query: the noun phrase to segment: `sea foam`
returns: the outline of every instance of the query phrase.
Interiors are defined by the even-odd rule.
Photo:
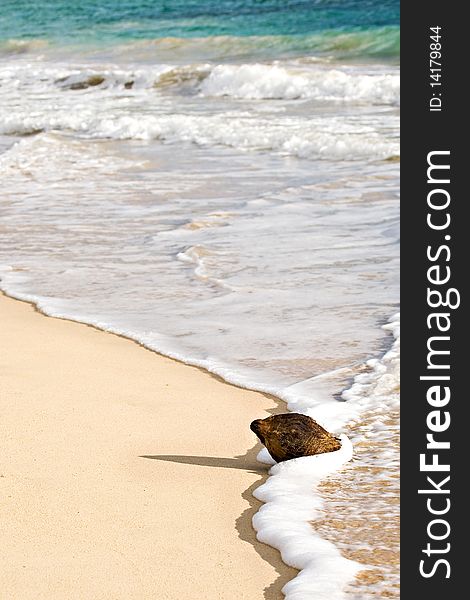
[[[316,535],[310,522],[322,515],[322,502],[315,490],[318,484],[330,473],[335,471],[351,460],[353,453],[351,442],[345,435],[340,435],[341,449],[334,452],[308,457],[303,457],[274,465],[270,470],[270,476],[266,483],[256,489],[253,495],[264,503],[253,519],[253,525],[257,531],[257,539],[278,549],[285,563],[300,570],[300,574],[284,586],[283,591],[287,600],[311,600],[312,597],[341,599],[344,587],[363,566],[344,558],[334,544]]]
[[[249,64],[245,65],[217,65],[201,84],[201,93],[210,96],[231,96],[236,98],[257,99],[314,99],[323,101],[354,102],[362,102],[376,104],[390,104],[394,105],[399,103],[399,74],[381,74],[356,72],[337,69],[316,68],[306,72],[295,72],[277,65]]]

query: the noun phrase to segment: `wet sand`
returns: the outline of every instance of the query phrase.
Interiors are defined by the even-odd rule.
[[[400,598],[400,519],[399,508],[400,486],[398,465],[388,465],[386,456],[399,458],[399,413],[394,411],[388,415],[387,428],[371,439],[367,438],[367,432],[377,415],[377,410],[363,414],[363,420],[349,427],[347,434],[358,438],[353,459],[341,472],[332,475],[318,487],[324,502],[325,517],[312,523],[315,530],[324,538],[334,543],[345,557],[363,564],[365,568],[346,588],[346,596],[352,600],[372,600],[376,598]]]

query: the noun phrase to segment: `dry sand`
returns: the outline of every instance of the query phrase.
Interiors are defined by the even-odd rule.
[[[256,541],[250,520],[260,505],[251,492],[266,478],[266,469],[255,460],[254,437],[249,428],[250,421],[277,411],[274,399],[225,384],[209,374],[153,353],[126,339],[84,325],[42,316],[31,305],[0,296],[0,596],[1,600],[79,600],[184,599],[198,600],[281,599],[281,587],[297,573],[283,564],[277,551]]]

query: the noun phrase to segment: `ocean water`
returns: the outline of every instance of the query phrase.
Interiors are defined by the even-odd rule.
[[[5,0],[0,11],[0,285],[8,294],[35,302],[44,312],[93,324],[130,337],[157,351],[205,368],[236,384],[275,394],[287,402],[289,409],[307,413],[336,433],[346,435],[343,452],[334,459],[307,459],[273,467],[271,478],[256,493],[265,503],[253,522],[261,539],[279,548],[285,561],[302,571],[284,590],[288,599],[397,596],[399,334],[398,330],[399,178],[399,3],[394,0],[219,0],[85,0],[81,2]],[[349,440],[354,444],[353,459],[347,463]]]

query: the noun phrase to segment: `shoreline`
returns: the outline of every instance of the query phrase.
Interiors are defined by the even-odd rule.
[[[242,390],[259,394],[274,401],[276,403],[286,403],[283,399],[271,393],[244,386],[227,380],[217,373],[211,371],[205,367],[200,365],[191,363],[164,353],[148,346],[136,339],[128,335],[107,329],[101,328],[97,325],[69,317],[63,316],[50,315],[39,307],[37,303],[33,300],[24,299],[9,292],[0,287],[0,299],[3,297],[7,299],[26,304],[32,308],[35,313],[50,319],[54,319],[81,325],[88,327],[96,331],[120,338],[135,344],[139,347],[152,353],[181,365],[194,368],[224,384]]]
[[[259,394],[271,400],[276,404],[282,404],[287,406],[288,401],[268,387],[263,387],[262,385],[250,384],[246,385],[245,384],[220,374],[216,371],[205,366],[196,360],[192,360],[186,357],[182,357],[151,346],[128,334],[119,332],[118,330],[106,328],[97,324],[69,316],[58,314],[50,314],[39,306],[39,301],[32,299],[30,295],[15,294],[0,287],[0,298],[3,297],[28,305],[38,314],[51,319],[55,319],[85,326],[97,331],[123,339],[159,356],[182,365],[194,368],[224,384],[242,390]],[[329,371],[318,376],[322,377],[330,373]],[[332,369],[331,373],[344,368]],[[281,412],[277,407],[275,412]],[[345,369],[351,368],[346,365]]]
[[[277,398],[230,384],[200,367],[190,366],[148,349],[132,339],[68,319],[47,316],[32,302],[12,298],[2,291],[0,303],[2,347],[7,348],[0,361],[3,393],[0,484],[5,500],[0,507],[2,522],[6,523],[3,558],[4,594],[25,598],[155,598],[247,598],[283,599],[281,588],[298,573],[283,563],[277,550],[257,541],[251,520],[261,504],[251,493],[267,479],[267,468],[255,461],[260,445],[253,446],[250,421],[279,411]]]

